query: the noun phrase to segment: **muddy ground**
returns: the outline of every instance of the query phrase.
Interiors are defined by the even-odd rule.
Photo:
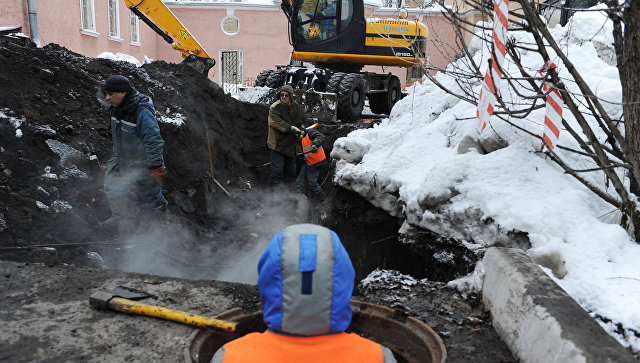
[[[443,239],[425,231],[410,244],[402,244],[397,232],[401,223],[351,192],[333,186],[330,167],[322,177],[328,204],[304,217],[294,211],[307,200],[286,191],[267,188],[268,167],[257,167],[269,161],[266,145],[266,106],[242,103],[225,94],[219,86],[187,66],[155,62],[138,68],[128,63],[82,57],[54,44],[40,49],[0,39],[0,259],[3,273],[0,301],[3,308],[0,338],[3,347],[1,359],[13,361],[40,361],[43,355],[31,356],[29,345],[35,338],[40,351],[56,353],[52,357],[70,356],[72,361],[98,356],[105,360],[122,360],[118,339],[128,332],[141,333],[128,319],[91,310],[85,302],[93,289],[115,287],[113,278],[147,289],[164,286],[159,303],[212,316],[233,306],[254,307],[258,297],[255,286],[213,280],[251,283],[255,280],[255,261],[272,235],[288,224],[310,220],[333,229],[340,235],[356,266],[358,282],[376,268],[394,270],[378,281],[356,289],[356,298],[388,306],[426,322],[443,337],[451,362],[509,362],[515,360],[492,327],[476,296],[463,296],[444,286],[445,282],[469,273],[478,257],[455,241]],[[163,189],[171,205],[166,213],[152,214],[136,209],[137,228],[124,235],[103,234],[94,226],[111,215],[103,191],[103,165],[110,156],[111,142],[107,108],[99,85],[111,74],[126,75],[139,91],[152,97],[166,144],[164,153],[168,172]],[[153,322],[148,328],[161,327],[167,336],[136,334],[124,345],[135,351],[128,360],[142,360],[146,351],[151,361],[175,361],[175,352],[157,356],[159,340],[172,340],[183,345],[190,330],[167,322]],[[329,153],[335,139],[358,127],[369,127],[361,124],[322,124],[319,129],[328,136],[324,147]],[[57,329],[69,336],[82,335],[77,344],[60,344],[56,339],[39,336]],[[398,272],[414,276],[416,283],[392,282]],[[206,291],[197,297],[184,293],[186,288]],[[442,252],[450,253],[455,258],[437,259]],[[45,320],[50,328],[42,330],[36,325]]]

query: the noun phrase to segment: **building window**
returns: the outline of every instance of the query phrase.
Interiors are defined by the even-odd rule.
[[[132,11],[130,14],[131,34],[131,43],[136,44],[140,44],[139,33],[139,19]]]
[[[108,0],[108,10],[109,32],[109,37],[116,38],[120,38],[119,10],[118,0]]]
[[[95,33],[96,29],[95,24],[94,0],[81,0],[81,14],[82,30]]]
[[[239,31],[239,21],[236,17],[232,16],[228,16],[223,19],[221,24],[223,32],[228,35],[234,35],[238,33]]]

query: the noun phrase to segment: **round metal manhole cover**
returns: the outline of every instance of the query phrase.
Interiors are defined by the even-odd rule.
[[[379,343],[391,349],[398,362],[416,363],[420,362],[441,363],[446,361],[446,349],[440,337],[428,326],[419,320],[412,317],[401,317],[392,309],[378,305],[352,300],[353,312],[351,325],[347,331],[355,333]],[[244,313],[239,307],[220,314],[217,318],[238,322],[238,330],[234,333],[228,333],[214,330],[202,329],[195,331],[190,338],[191,343],[185,350],[185,362],[192,363],[208,363],[216,351],[226,343],[251,332],[261,332],[267,330],[262,318],[262,310],[251,313]]]

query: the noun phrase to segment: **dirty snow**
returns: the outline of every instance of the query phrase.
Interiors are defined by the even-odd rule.
[[[270,88],[265,86],[266,87],[240,87],[238,93],[231,96],[237,99],[244,102],[256,103],[263,98],[269,94]]]
[[[463,240],[470,244],[489,246],[512,230],[526,232],[533,247],[526,252],[534,258],[542,256],[559,263],[556,274],[549,268],[542,268],[592,316],[600,316],[599,323],[622,344],[636,351],[640,350],[640,275],[640,245],[618,224],[620,216],[612,206],[601,200],[538,151],[541,145],[539,141],[494,118],[489,127],[479,135],[475,107],[445,93],[425,78],[422,83],[410,89],[411,94],[396,105],[389,118],[369,129],[360,129],[335,142],[332,157],[337,160],[335,182],[356,192],[393,215],[400,215],[410,224]],[[606,61],[611,54],[610,26],[601,13],[577,13],[567,26],[551,29],[553,34],[597,95],[610,102],[603,104],[612,117],[621,117],[621,88],[617,69]],[[473,151],[458,154],[457,147],[464,138],[485,139],[496,132],[509,146],[484,155]],[[528,130],[541,135],[545,109],[533,111],[527,119],[512,121]],[[482,272],[480,268],[464,279],[449,284],[470,291],[479,288]],[[558,154],[574,167],[584,169],[593,167],[590,160],[556,149]],[[476,64],[485,64],[490,52],[476,38],[471,44]],[[532,73],[544,63],[538,53],[522,52],[523,63]],[[612,188],[601,173],[584,173],[583,178],[605,190]],[[439,73],[436,79],[452,89],[458,88],[452,78]],[[559,144],[576,149],[580,147],[561,131]],[[560,59],[554,59],[564,81],[569,75]],[[511,32],[517,41],[533,42],[523,34]],[[516,94],[503,94],[508,101],[518,102]],[[576,120],[566,111],[565,120],[575,126]],[[518,73],[507,58],[507,70],[513,74]],[[618,322],[623,326],[623,334],[616,333]],[[576,85],[567,81],[568,88],[576,90]],[[606,137],[599,131],[595,132],[599,138]],[[606,45],[595,47],[596,41]],[[473,89],[478,95],[479,84]],[[461,59],[457,66],[465,67]]]
[[[187,118],[185,116],[179,113],[174,113],[171,117],[164,115],[160,115],[157,120],[163,123],[169,123],[174,124],[177,126],[182,126]]]

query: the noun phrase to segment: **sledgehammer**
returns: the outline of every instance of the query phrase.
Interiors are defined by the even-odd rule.
[[[146,292],[122,286],[118,286],[112,292],[98,291],[91,295],[89,301],[91,305],[101,310],[109,309],[126,313],[150,316],[194,326],[202,328],[210,328],[230,332],[234,332],[238,323],[192,314],[185,312],[139,302],[134,300],[147,298],[152,296]]]

